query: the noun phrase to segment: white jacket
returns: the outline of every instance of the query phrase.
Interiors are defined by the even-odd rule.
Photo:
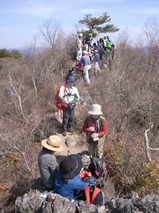
[[[81,40],[78,36],[76,40],[76,45],[78,49],[81,49],[83,47],[82,40],[82,38]]]
[[[74,102],[78,102],[80,100],[80,96],[79,95],[78,90],[77,88],[73,86],[72,88],[67,85],[65,86],[63,86],[60,88],[59,97],[61,99],[66,103],[68,104],[69,103]]]

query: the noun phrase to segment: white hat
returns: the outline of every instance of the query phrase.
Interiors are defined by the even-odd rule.
[[[88,54],[88,53],[85,49],[83,52],[84,55]]]
[[[93,51],[96,53],[98,53],[98,50]]]
[[[63,147],[61,145],[62,140],[59,136],[53,135],[52,135],[47,139],[45,139],[41,141],[42,146],[49,150],[54,151],[62,151],[63,149]]]
[[[92,111],[87,112],[92,115],[102,115],[103,114],[101,110],[101,106],[98,104],[93,104],[92,107]]]
[[[82,37],[84,35],[81,33],[79,33],[78,36]]]

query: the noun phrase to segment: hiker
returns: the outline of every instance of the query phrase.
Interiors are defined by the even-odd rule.
[[[110,47],[110,49],[113,44],[112,39],[111,41],[109,36],[106,36],[105,41],[104,39],[105,45],[106,47]]]
[[[63,150],[63,148],[61,144],[62,141],[60,137],[55,135],[51,135],[50,137],[41,141],[42,146],[42,150],[39,152],[38,157],[38,164],[41,177],[44,187],[45,185],[45,190],[49,191],[53,190],[54,186],[55,176],[58,169],[58,164],[55,156],[55,152],[59,152]]]
[[[82,55],[82,51],[83,45],[82,40],[83,34],[81,33],[79,33],[76,39],[76,43],[77,51],[76,58],[77,62],[81,59]]]
[[[94,61],[94,67],[95,69],[94,74],[97,75],[98,73],[98,76],[101,71],[100,66],[101,68],[102,63],[100,59],[100,56],[98,50],[95,50],[94,52],[95,54],[93,59]]]
[[[96,49],[97,51],[99,48],[96,43],[95,41],[92,46],[91,51],[94,55]]]
[[[62,135],[65,136],[66,136],[66,131],[72,132],[73,131],[72,127],[74,120],[75,112],[75,108],[76,104],[79,100],[80,98],[78,90],[74,85],[76,80],[74,76],[68,76],[65,86],[63,86],[60,88],[59,97],[65,104],[66,102],[66,106],[62,106],[63,115],[62,122],[62,131],[63,129]]]
[[[65,78],[65,80],[66,82],[69,76],[74,76],[76,79],[76,67],[70,67],[67,74]]]
[[[64,158],[59,167],[59,171],[57,172],[55,180],[54,193],[60,194],[62,196],[67,198],[73,202],[77,203],[78,199],[77,194],[77,192],[84,190],[85,187],[88,186],[94,185],[94,182],[92,176],[90,172],[83,171],[82,162],[80,156],[73,154],[71,154]],[[87,182],[83,181],[85,178],[89,178]]]
[[[99,40],[99,49],[100,59],[102,62],[103,54],[105,54],[104,40],[102,36]]]
[[[85,38],[83,42],[84,42],[84,45],[85,51],[90,52],[91,52],[92,42],[93,38],[92,37],[92,33],[89,33],[87,37]]]
[[[88,112],[89,115],[85,118],[84,123],[82,129],[82,131],[86,133],[86,141],[88,144],[88,151],[90,156],[95,157],[102,158],[104,149],[105,137],[107,133],[107,123],[105,118],[101,116],[103,114],[101,110],[101,106],[98,104],[93,104],[92,106],[92,110]]]
[[[91,67],[91,63],[90,58],[87,51],[83,51],[83,55],[80,61],[78,62],[81,64],[83,64],[83,71],[84,79],[86,83],[86,85],[90,85],[89,72],[89,71]]]
[[[114,55],[114,45],[112,41],[111,41],[109,36],[107,36],[105,41],[106,55],[106,62],[109,67],[110,71],[111,70],[112,62]]]

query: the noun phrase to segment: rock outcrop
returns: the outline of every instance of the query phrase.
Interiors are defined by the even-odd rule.
[[[18,197],[15,202],[15,213],[90,213],[144,213],[159,213],[159,196],[154,194],[148,195],[142,198],[141,198],[135,193],[132,195],[128,197],[122,198],[114,198],[107,202],[106,202],[104,206],[96,206],[85,201],[80,201],[78,206],[71,202],[67,199],[59,195],[51,193],[48,194],[46,198],[38,195],[34,193],[28,193],[30,194],[25,194],[21,197]]]

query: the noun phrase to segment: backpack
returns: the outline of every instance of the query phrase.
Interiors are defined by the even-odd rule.
[[[94,185],[89,186],[89,185],[85,187],[83,188],[85,189],[77,191],[75,198],[75,199],[79,201],[80,200],[86,201],[95,205],[99,205],[100,206],[104,205],[105,199],[104,193],[101,189]]]
[[[59,94],[61,86],[58,86],[56,89],[56,91],[54,99],[54,103],[57,108],[58,109],[62,109],[62,105],[63,106],[67,107],[67,104],[62,101],[59,97]],[[66,88],[64,85],[64,92],[66,92]]]
[[[100,158],[92,157],[91,158],[91,162],[88,168],[95,180],[96,186],[99,186],[97,187],[102,188],[105,184],[106,180],[108,176],[107,167],[106,169],[106,164],[103,162],[102,161]]]
[[[100,205],[100,206],[104,205],[104,194],[102,190],[97,187],[93,185],[89,186],[86,186],[84,189],[85,199],[86,201],[95,205]]]

